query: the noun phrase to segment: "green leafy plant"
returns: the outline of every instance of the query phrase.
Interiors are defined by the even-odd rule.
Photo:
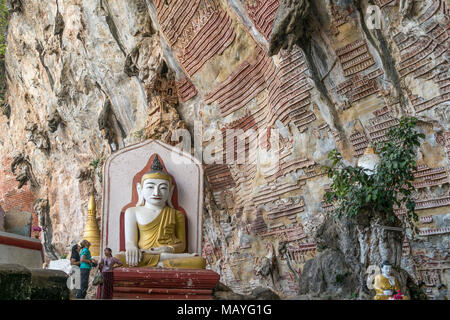
[[[414,178],[413,172],[417,170],[416,157],[416,151],[421,139],[425,138],[424,134],[416,132],[417,119],[412,117],[402,117],[398,126],[391,128],[387,134],[387,141],[373,145],[381,160],[371,175],[361,167],[345,166],[339,153],[335,150],[331,151],[328,156],[332,163],[328,166],[323,167],[329,178],[333,180],[330,191],[325,194],[325,203],[336,205],[334,212],[339,219],[343,216],[354,217],[359,214],[379,212],[386,215],[393,222],[395,218],[394,209],[405,206],[407,212],[405,221],[414,231],[413,222],[419,219],[415,211],[415,202],[412,196],[414,189],[412,182]]]
[[[0,103],[3,103],[6,86],[5,65],[6,39],[6,35],[9,16],[7,4],[7,0],[0,0]]]
[[[9,12],[8,14],[7,0],[0,0],[0,58],[3,59],[4,57],[5,52],[6,48],[6,33],[8,22]]]
[[[100,170],[97,174],[98,178],[99,178],[99,182],[102,183],[103,181],[103,175],[101,171]]]
[[[99,164],[100,160],[99,158],[95,159],[89,164],[89,165],[93,167],[94,169],[95,170],[96,170]]]
[[[336,274],[336,284],[342,284],[349,275],[351,275],[351,273],[350,272],[346,272],[342,274]]]
[[[105,156],[101,158],[97,158],[92,161],[91,162],[89,165],[90,167],[91,165],[94,169],[95,170],[103,165],[106,160],[106,156]]]
[[[353,292],[349,297],[349,300],[356,300],[358,296],[358,293],[357,292]]]
[[[140,129],[142,130],[135,131],[133,134],[133,135],[137,140],[141,141],[143,139],[144,133],[144,129]]]
[[[94,171],[97,171],[98,168],[101,168],[106,160],[106,156],[105,156],[101,158],[97,158],[90,162],[89,166],[93,167]],[[101,170],[97,172],[97,175],[99,179],[99,181],[101,184],[103,180],[103,176]]]

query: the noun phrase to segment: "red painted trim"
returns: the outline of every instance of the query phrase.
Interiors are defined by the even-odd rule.
[[[136,268],[115,268],[113,274],[114,287],[128,287],[153,288],[176,289],[207,289],[212,290],[219,281],[220,277],[217,273],[211,270],[199,269],[179,269],[157,268],[151,268],[140,267]]]
[[[10,237],[0,235],[0,244],[28,249],[33,250],[40,251],[42,256],[43,254],[43,248],[41,243],[39,242],[32,241]]]
[[[205,299],[212,299],[212,293],[213,289],[217,284],[220,278],[220,275],[211,270],[189,269],[172,269],[150,268],[117,268],[112,271],[104,272],[104,285],[106,288],[103,299]]]
[[[115,287],[114,292],[130,293],[134,293],[139,294],[139,293],[150,294],[172,294],[176,295],[180,294],[185,295],[212,295],[212,289],[192,289],[162,288],[151,288],[129,287]]]
[[[114,299],[123,299],[130,300],[134,299],[143,300],[211,300],[213,299],[212,295],[202,295],[180,294],[154,294],[134,293],[130,293],[114,292]]]

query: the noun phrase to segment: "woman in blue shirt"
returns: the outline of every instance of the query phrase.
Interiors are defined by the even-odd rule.
[[[90,272],[92,267],[97,265],[97,261],[91,257],[91,252],[90,254],[89,248],[91,244],[88,240],[84,240],[80,243],[82,248],[80,255],[80,267],[81,287],[77,295],[77,299],[85,299],[86,294],[88,289],[89,279]]]

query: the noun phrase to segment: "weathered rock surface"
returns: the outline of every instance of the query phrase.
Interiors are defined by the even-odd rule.
[[[147,116],[147,99],[143,81],[151,82],[153,70],[157,69],[162,60],[153,33],[149,16],[145,9],[145,1],[118,2],[96,1],[34,1],[23,3],[20,10],[15,10],[10,19],[6,60],[8,80],[7,99],[14,101],[9,122],[2,121],[1,155],[22,155],[24,171],[16,170],[16,175],[21,174],[20,186],[31,183],[37,199],[48,199],[49,217],[49,234],[45,235],[43,241],[49,249],[49,240],[59,254],[66,253],[66,246],[73,240],[80,240],[87,212],[88,193],[92,185],[101,190],[101,165],[96,168],[92,179],[78,180],[79,173],[91,168],[90,163],[101,160],[112,151],[136,141],[134,133],[144,127]],[[143,78],[131,77],[124,73],[125,52],[139,46],[144,46],[138,62]],[[51,249],[48,258],[55,259]],[[109,108],[102,114],[105,104]],[[108,119],[100,124],[102,117]]]
[[[68,276],[65,272],[53,270],[35,269],[29,269],[23,266],[14,264],[0,264],[0,300],[68,300],[70,295],[70,291],[67,286],[67,280]]]
[[[30,299],[35,300],[69,300],[70,295],[70,291],[67,286],[67,282],[68,276],[65,272],[56,270],[36,269],[30,269],[31,273],[31,292]]]
[[[301,275],[300,282],[300,287],[299,291],[300,295],[308,295],[322,299],[328,297],[335,299],[343,299],[350,298],[354,293],[359,291],[360,285],[358,279],[353,272],[353,268],[345,262],[345,258],[342,252],[332,249],[328,249],[323,252],[319,252],[317,257],[306,262]]]
[[[367,281],[369,266],[381,266],[383,261],[390,261],[398,271],[397,275],[403,293],[409,296],[409,290],[407,290],[407,273],[400,269],[402,257],[402,247],[404,236],[401,226],[401,222],[397,219],[392,221],[379,213],[366,214],[356,218],[344,218],[340,220],[330,217],[321,225],[316,234],[317,246],[320,251],[316,257],[306,262],[300,280],[300,294],[308,294],[321,297],[328,296],[335,298],[373,298],[374,292],[370,292]]]
[[[29,300],[31,293],[31,274],[30,270],[20,265],[6,264],[0,264],[0,300]]]
[[[233,292],[233,290],[223,284],[219,282],[216,286],[213,291],[213,298],[216,300],[280,300],[280,298],[275,292],[268,288],[258,287],[252,290],[250,295],[244,295]]]
[[[305,38],[305,31],[308,27],[308,19],[310,12],[309,0],[281,0],[279,5],[270,37],[269,55],[271,56],[278,53],[282,49],[290,51],[292,50],[294,45],[298,43],[300,39]]]
[[[336,298],[352,297],[363,281],[363,269],[387,256],[417,281],[425,281],[430,295],[439,283],[448,283],[449,219],[449,165],[450,153],[448,50],[448,6],[444,0],[405,1],[378,0],[370,1],[381,8],[382,29],[372,29],[367,9],[369,1],[245,0],[102,0],[12,1],[6,58],[8,89],[0,117],[0,179],[5,196],[0,202],[5,211],[26,211],[33,214],[33,226],[49,226],[41,236],[48,259],[60,258],[72,240],[80,240],[86,218],[90,188],[102,190],[102,165],[105,158],[116,150],[150,137],[173,143],[171,136],[176,129],[187,128],[193,135],[195,122],[202,122],[204,137],[200,144],[207,150],[229,129],[240,129],[261,147],[254,162],[242,164],[205,164],[206,177],[203,254],[212,269],[220,273],[222,282],[238,294],[249,295],[257,287],[269,287],[283,298],[296,296],[300,287],[304,288],[304,276],[310,279],[320,276],[311,265],[325,271],[331,258],[337,265],[322,283],[307,288],[321,295],[342,288]],[[413,239],[406,233],[405,241],[387,232],[357,230],[350,224],[334,245],[319,253],[320,238],[315,235],[332,208],[321,203],[329,180],[321,172],[321,165],[326,164],[328,151],[337,148],[349,164],[354,164],[369,143],[383,141],[387,130],[397,124],[401,115],[415,115],[426,138],[419,151],[419,169],[415,176],[419,236]],[[38,199],[48,199],[48,209],[32,210]],[[275,136],[276,128],[281,136],[279,146],[269,139]],[[381,248],[392,240],[392,245],[382,249],[372,249],[375,239]],[[260,139],[251,130],[262,130]],[[342,279],[343,287],[332,283]],[[218,147],[219,158],[226,152]],[[305,263],[318,254],[318,260]]]
[[[4,232],[4,227],[5,213],[2,207],[0,205],[0,231]]]

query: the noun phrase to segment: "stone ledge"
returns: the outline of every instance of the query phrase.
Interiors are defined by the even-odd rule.
[[[14,264],[0,264],[0,300],[29,300],[31,295],[31,274],[30,270],[20,265]]]
[[[67,281],[68,275],[61,271],[42,269],[29,269],[21,265],[15,264],[0,264],[0,300],[68,300],[70,293],[66,283]]]
[[[70,291],[67,286],[67,282],[68,276],[65,272],[57,270],[41,269],[30,269],[31,273],[31,300],[69,300],[70,296]]]

